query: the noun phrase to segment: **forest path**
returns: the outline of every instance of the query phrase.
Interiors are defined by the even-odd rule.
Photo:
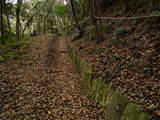
[[[81,85],[81,79],[76,72],[73,64],[66,51],[67,49],[65,41],[62,37],[59,39],[52,35],[41,35],[34,38],[32,43],[27,53],[20,59],[1,64],[0,65],[0,120],[102,120],[106,119],[103,111],[95,102],[91,101],[84,91]]]

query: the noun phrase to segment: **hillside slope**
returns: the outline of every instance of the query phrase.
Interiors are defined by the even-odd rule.
[[[142,19],[128,20],[101,20],[105,40],[98,43],[94,42],[93,39],[87,40],[91,34],[95,34],[93,32],[89,33],[87,30],[85,35],[80,39],[82,40],[72,41],[71,46],[75,48],[80,56],[87,62],[91,69],[94,77],[100,79],[105,82],[112,81],[113,85],[114,85],[122,90],[124,94],[126,94],[130,100],[140,105],[143,110],[153,114],[153,118],[160,119],[160,17],[153,18]],[[121,9],[124,6],[115,6],[108,9],[104,16],[121,17],[143,16],[150,15],[158,15],[160,12],[159,10],[150,10],[147,6],[143,7],[132,7],[129,11],[125,12]],[[91,25],[87,27],[92,27]]]

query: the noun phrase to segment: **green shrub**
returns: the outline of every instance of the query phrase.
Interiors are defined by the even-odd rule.
[[[114,30],[114,26],[111,24],[105,24],[107,25],[103,25],[102,28],[103,32],[109,33],[113,31]]]
[[[5,45],[1,45],[0,43],[0,62],[5,62],[6,60],[15,59],[16,59],[25,52],[26,48],[30,45],[30,40],[29,42],[28,37],[24,37],[23,40],[17,41],[17,40],[13,38],[13,41],[11,42],[7,41]]]
[[[156,10],[152,11],[151,11],[149,15],[152,16],[156,15],[160,15],[160,11]]]
[[[95,40],[96,36],[96,34],[94,30],[95,29],[94,26],[91,25],[87,27],[86,30],[84,37],[84,39],[88,41],[93,40],[91,41]]]
[[[122,25],[125,21],[126,20],[118,20],[116,23],[117,28],[118,27]]]
[[[140,8],[140,6],[148,5],[150,2],[150,0],[137,0],[137,4]]]
[[[3,63],[5,59],[3,59],[5,58],[0,55],[0,64],[2,61]]]
[[[79,22],[79,24],[82,28],[86,28],[90,23],[91,25],[91,21],[90,21],[89,17],[85,17],[84,19]]]
[[[129,33],[131,29],[128,27],[120,27],[116,29],[114,37],[117,39],[119,39]]]

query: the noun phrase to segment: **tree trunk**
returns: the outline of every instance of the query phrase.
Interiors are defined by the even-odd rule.
[[[97,5],[94,0],[90,0],[90,6],[89,4],[91,11],[90,15],[92,22],[92,23],[94,27],[94,32],[96,33],[96,37],[95,35],[97,42],[103,41],[103,36],[100,26],[99,26],[95,17],[96,13],[97,10],[94,8],[100,9],[97,7]],[[99,9],[97,15],[98,14],[99,16]]]
[[[7,22],[9,31],[10,33],[10,37],[12,41],[12,33],[10,21],[8,13],[6,13]]]
[[[16,13],[16,36],[17,40],[20,40],[20,13],[21,5],[23,1],[24,0],[17,0],[17,4]]]
[[[79,31],[78,36],[75,37],[74,40],[79,38],[83,35],[83,31],[80,26],[77,19],[75,10],[73,0],[70,0],[72,12],[73,14],[73,18],[76,24],[76,28],[77,27]]]
[[[124,0],[125,6],[125,10],[127,13],[128,8],[129,10],[129,5],[128,0]]]
[[[74,7],[73,0],[70,0],[72,12],[73,14],[73,18],[75,22],[78,29],[79,30],[81,31],[81,29],[77,19]]]
[[[5,40],[4,31],[4,25],[3,16],[3,12],[4,6],[3,8],[4,2],[4,0],[1,0],[0,5],[1,3],[0,14],[1,20],[0,18],[1,22],[1,34],[2,40],[2,44],[5,44]]]
[[[44,27],[43,33],[45,34],[46,32],[46,19],[44,19],[44,25],[43,23]]]
[[[40,25],[41,27],[40,21],[40,17],[38,15],[37,27],[37,33],[40,34],[40,28],[41,30]]]
[[[85,6],[83,2],[83,0],[80,0],[81,7],[83,11],[83,17],[86,13]]]

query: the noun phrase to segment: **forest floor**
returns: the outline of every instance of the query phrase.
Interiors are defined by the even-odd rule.
[[[97,105],[94,101],[90,100],[83,89],[81,85],[81,79],[76,72],[73,64],[67,53],[67,49],[63,38],[59,39],[52,35],[41,35],[34,38],[31,45],[24,55],[20,59],[6,62],[0,64],[0,120],[102,120],[106,119],[104,114],[104,110]]]
[[[143,111],[147,112],[150,114],[152,114],[154,119],[160,120],[160,17],[156,17],[154,18],[141,19],[129,20],[110,20],[106,19],[100,21],[101,25],[99,29],[103,35],[104,39],[103,41],[96,37],[97,33],[93,28],[92,24],[85,23],[83,29],[85,32],[81,38],[76,39],[74,31],[72,35],[73,39],[70,43],[70,47],[72,47],[83,60],[87,63],[90,68],[92,75],[93,79],[97,79],[107,83],[111,82],[115,88],[117,88],[121,90],[123,94],[127,95],[127,96],[130,101],[139,105]],[[107,9],[105,13],[100,17],[109,17],[120,18],[127,17],[144,16],[153,15],[160,10],[160,8],[154,9],[150,7],[145,6],[131,5],[129,11],[124,11],[124,7],[122,3],[122,5],[115,5]]]
[[[128,99],[132,102],[139,105],[143,111],[147,112],[153,115],[153,118],[160,120],[160,17],[155,18],[146,19],[126,20],[101,20],[101,31],[103,34],[104,40],[102,41],[98,38],[96,33],[93,28],[92,24],[88,24],[84,25],[85,27],[83,36],[81,38],[75,39],[75,31],[73,35],[72,34],[73,39],[70,43],[70,47],[72,47],[77,53],[88,65],[91,71],[93,79],[97,79],[107,83],[112,82],[113,86],[121,90],[123,94],[127,95]],[[102,17],[113,17],[118,18],[138,16],[152,15],[157,11],[147,7],[139,7],[133,4],[128,11],[125,12],[122,8],[124,8],[123,4],[121,5],[116,5],[106,10],[106,13],[103,14]]]

